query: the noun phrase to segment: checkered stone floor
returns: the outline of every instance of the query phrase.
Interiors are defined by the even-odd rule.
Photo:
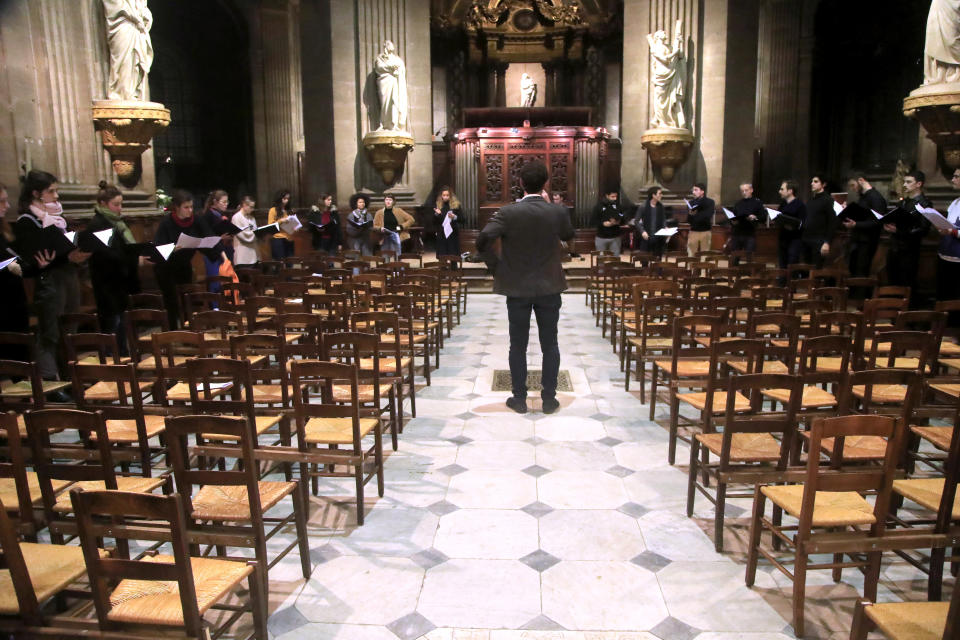
[[[560,323],[561,367],[568,371],[573,392],[560,393],[561,410],[545,416],[532,395],[529,414],[517,415],[503,405],[508,393],[491,391],[495,369],[508,369],[506,308],[500,296],[473,295],[468,315],[447,342],[432,386],[417,395],[418,417],[407,424],[398,449],[386,459],[386,494],[382,499],[369,489],[366,525],[356,528],[352,480],[321,482],[309,529],[315,567],[310,581],[297,580],[297,558],[288,558],[272,575],[270,635],[278,640],[312,639],[385,640],[614,640],[774,640],[791,637],[789,583],[768,568],[760,570],[754,590],[744,587],[744,544],[748,503],[732,500],[727,554],[716,554],[707,531],[712,531],[713,506],[699,498],[693,519],[685,517],[686,469],[666,465],[666,433],[634,394],[624,392],[617,359],[579,295],[565,295]],[[808,638],[846,638],[860,576],[848,570],[841,585],[833,585],[829,575],[812,577],[808,594]],[[886,570],[880,596],[890,597],[892,583],[909,584],[901,569]],[[530,342],[529,368],[542,364],[535,339]],[[658,403],[658,420],[665,420],[667,407]],[[288,568],[289,582],[282,583],[283,566]],[[687,459],[682,446],[677,460]]]

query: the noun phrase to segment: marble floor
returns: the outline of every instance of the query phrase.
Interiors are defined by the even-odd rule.
[[[536,398],[528,415],[516,415],[502,404],[508,394],[490,392],[493,370],[507,368],[507,323],[503,297],[473,294],[466,317],[447,342],[431,387],[418,391],[418,417],[408,422],[398,450],[386,459],[386,496],[378,499],[371,484],[366,524],[356,527],[352,481],[322,483],[309,527],[313,574],[304,582],[295,553],[271,570],[271,638],[284,639],[408,640],[613,640],[772,640],[791,637],[789,581],[770,567],[761,567],[754,589],[744,587],[744,549],[749,503],[733,500],[728,506],[727,553],[715,554],[711,538],[713,507],[700,499],[693,519],[685,517],[686,468],[666,465],[666,432],[634,394],[625,392],[617,361],[579,293],[565,296],[560,322],[561,368],[569,371],[575,392],[560,394],[561,411],[544,416]],[[839,585],[826,572],[814,572],[808,583],[807,638],[847,638],[855,599],[862,586],[860,573],[848,569]],[[926,583],[916,571],[887,558],[880,599],[920,598]],[[540,354],[534,337],[528,358],[532,369],[539,366]],[[658,421],[666,419],[666,408],[658,403]],[[682,447],[677,460],[687,459]]]

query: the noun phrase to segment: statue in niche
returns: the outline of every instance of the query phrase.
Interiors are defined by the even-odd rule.
[[[932,84],[960,82],[960,4],[955,0],[932,0],[928,15],[925,42],[924,84]]]
[[[523,73],[520,82],[520,101],[522,107],[534,107],[536,102],[538,88],[532,77],[528,73]]]
[[[672,47],[668,43],[668,36],[662,29],[647,36],[652,60],[651,69],[653,92],[653,115],[651,122],[651,127],[686,128],[686,121],[683,109],[684,91],[684,82],[686,74],[686,63],[683,53],[683,41],[682,22],[677,19]]]
[[[145,101],[147,93],[147,80],[154,56],[152,44],[149,32],[152,25],[152,15],[147,5],[147,0],[102,0],[106,19],[108,45],[110,56],[110,70],[108,96],[109,100]]]
[[[404,61],[395,52],[395,47],[392,41],[386,39],[383,44],[383,51],[377,56],[374,66],[377,77],[377,84],[380,103],[380,125],[377,131],[407,131],[408,103]]]

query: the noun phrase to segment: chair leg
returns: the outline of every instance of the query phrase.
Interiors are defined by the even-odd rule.
[[[945,547],[940,547],[931,550],[930,563],[928,582],[928,601],[940,601],[942,596],[942,589],[943,571],[945,560]]]
[[[859,600],[856,605],[853,618],[850,640],[867,640],[867,633],[872,630],[873,626],[866,614],[865,608],[869,603],[863,600]]]
[[[795,558],[794,572],[793,576],[792,617],[792,624],[795,635],[799,638],[803,636],[804,632],[804,616],[805,594],[805,587],[808,558],[806,554],[802,549],[798,547]]]
[[[688,474],[688,484],[687,493],[686,512],[687,518],[692,517],[694,508],[696,489],[696,478],[698,471],[699,449],[700,446],[699,441],[694,438],[691,443],[690,452],[690,456]]]
[[[670,420],[668,450],[668,462],[671,466],[675,463],[678,435],[679,401],[675,393],[671,393],[670,404]]]
[[[749,542],[747,563],[745,577],[745,582],[746,586],[750,587],[754,586],[756,574],[759,552],[759,547],[761,540],[762,526],[761,522],[765,507],[765,497],[760,491],[759,486],[756,487],[754,498],[754,503],[749,536]]]
[[[409,381],[409,395],[411,403],[411,414],[412,418],[417,418],[416,407],[415,376],[411,366]],[[401,423],[401,434],[403,425]]]
[[[718,480],[716,490],[715,519],[715,552],[722,553],[724,544],[723,537],[724,530],[725,504],[727,484]]]
[[[649,411],[649,419],[654,420],[657,395],[658,377],[658,373],[656,364],[654,364],[651,374],[650,408]]]
[[[868,554],[868,563],[864,583],[864,592],[865,598],[874,602],[877,600],[877,594],[880,575],[882,556],[882,552],[877,551]]]
[[[362,526],[364,522],[364,489],[363,466],[363,462],[361,461],[355,465],[355,478],[357,497],[357,522],[358,526]]]
[[[375,431],[375,469],[377,477],[378,494],[382,498],[384,494],[384,471],[383,456],[382,433],[379,429]]]
[[[392,449],[397,452],[398,446],[398,414],[397,410],[398,400],[392,388],[389,397],[389,406],[391,430]]]
[[[293,503],[295,524],[298,538],[298,545],[303,577],[309,580],[311,573],[311,567],[307,527],[307,523],[309,512],[309,500],[305,494],[305,482],[301,479],[292,495]]]
[[[260,572],[261,568],[255,563],[254,570],[248,578],[250,607],[253,619],[254,633],[254,637],[258,640],[268,640],[267,624],[268,610],[267,598],[263,590]]]
[[[621,369],[625,374],[625,391],[629,391],[631,372],[631,358],[632,352],[631,345],[628,341],[621,352]]]

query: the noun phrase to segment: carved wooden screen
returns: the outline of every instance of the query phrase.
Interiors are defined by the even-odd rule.
[[[548,191],[560,191],[565,202],[572,202],[574,198],[574,181],[570,179],[574,165],[573,152],[574,146],[572,137],[558,137],[556,132],[545,132],[544,136],[536,136],[527,140],[520,138],[496,138],[492,140],[480,139],[479,205],[500,205],[512,202],[523,196],[519,176],[523,166],[534,159],[546,163],[550,178],[546,187]]]

